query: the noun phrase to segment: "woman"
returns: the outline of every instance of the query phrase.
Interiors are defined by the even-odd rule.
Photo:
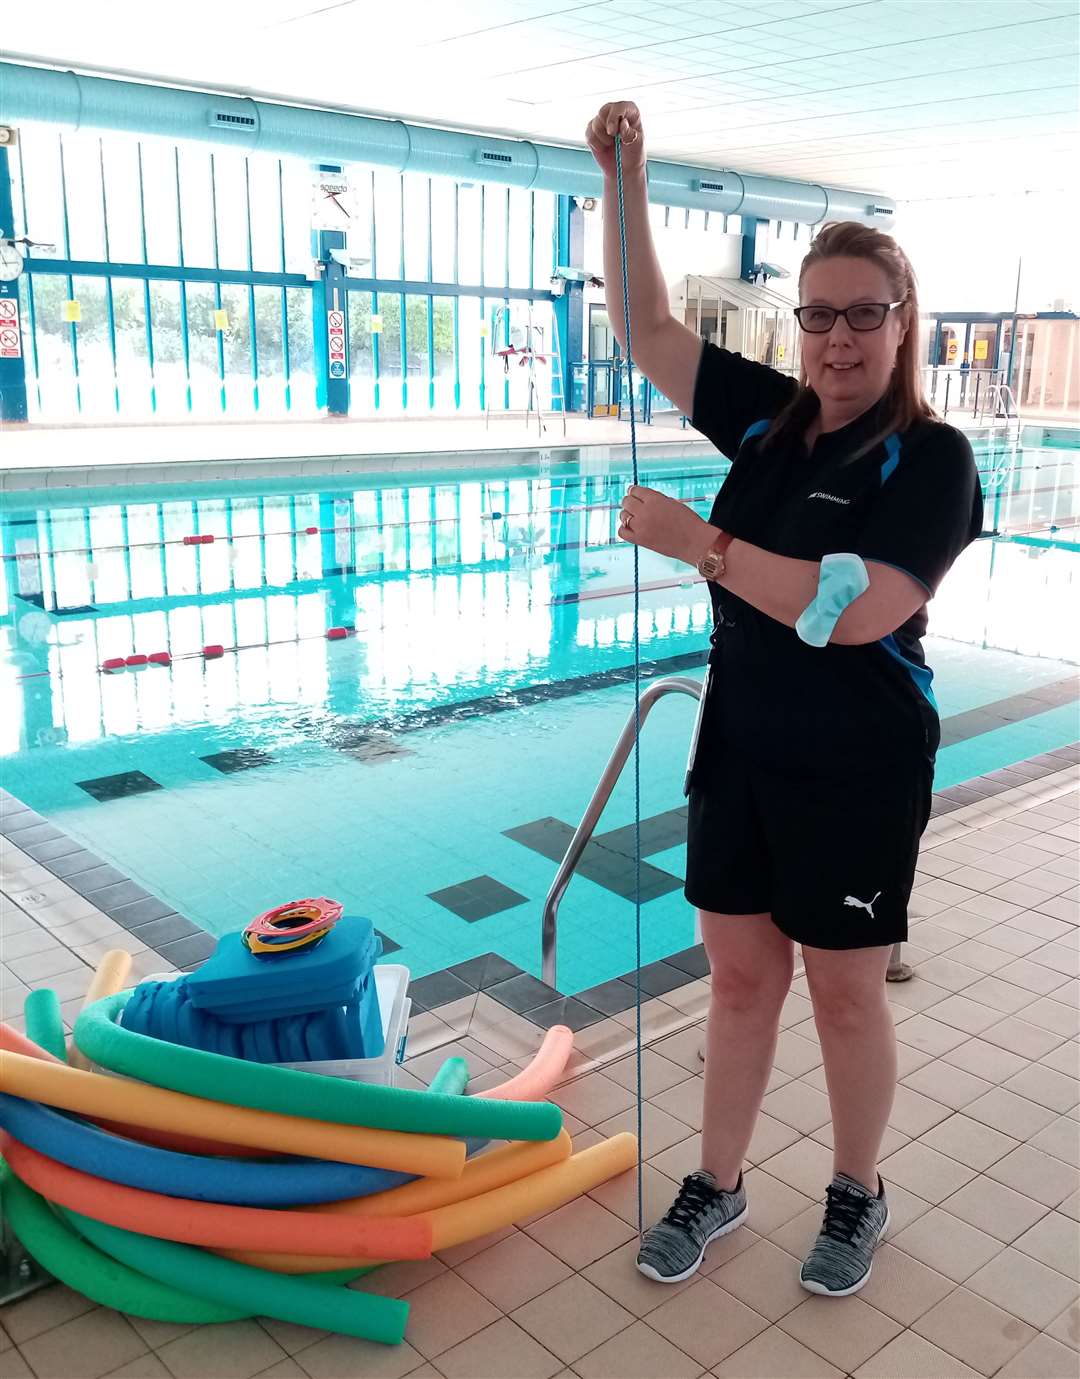
[[[748,1219],[742,1168],[773,1062],[781,1012],[800,943],[824,1062],[836,1146],[822,1229],[800,1271],[801,1283],[812,1292],[843,1297],[863,1287],[890,1216],[876,1161],[896,1090],[896,1048],[884,981],[890,949],[907,935],[906,909],[930,801],[939,722],[921,646],[928,601],[960,551],[981,531],[982,501],[970,445],[960,432],[935,420],[918,384],[916,287],[909,262],[890,236],[852,222],[828,226],[816,237],[799,273],[803,384],[703,341],[673,318],[649,229],[642,129],[636,105],[606,104],[588,127],[587,140],[605,176],[604,258],[608,313],[620,342],[625,340],[613,143],[621,137],[633,352],[639,367],[733,463],[706,523],[684,504],[652,490],[633,486],[622,503],[620,537],[694,565],[710,580],[715,626],[690,787],[686,897],[697,908],[711,967],[701,1171],[686,1178],[669,1213],[644,1236],[637,1266],[650,1278],[673,1284],[695,1273],[708,1244]]]

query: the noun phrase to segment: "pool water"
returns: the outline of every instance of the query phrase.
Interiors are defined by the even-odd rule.
[[[235,928],[256,912],[297,895],[328,894],[372,918],[416,977],[492,951],[538,974],[541,907],[557,867],[552,844],[577,824],[633,704],[632,554],[614,535],[629,466],[602,458],[530,470],[377,476],[12,495],[4,514],[0,673],[4,707],[0,739],[5,787],[208,932]],[[1076,740],[1076,577],[1074,451],[1028,448],[981,454],[990,536],[967,550],[932,606],[927,652],[946,729],[936,780],[939,789]],[[616,876],[573,880],[559,912],[559,988],[568,995],[633,969],[633,905]],[[643,552],[639,631],[646,674],[701,674],[707,640],[708,595],[684,565]],[[679,807],[693,702],[673,695],[655,708],[642,737],[643,815],[669,817]],[[680,892],[685,849],[677,844],[648,855],[662,892],[644,905],[644,962],[656,960],[693,942],[693,917]],[[727,463],[708,451],[647,460],[640,480],[708,509]],[[598,829],[603,835],[632,821],[631,771],[624,773]],[[172,664],[102,674],[106,658],[168,651]]]

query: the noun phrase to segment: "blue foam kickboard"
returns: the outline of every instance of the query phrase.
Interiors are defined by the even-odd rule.
[[[200,968],[185,979],[192,1005],[226,1021],[262,1020],[323,1010],[335,1005],[342,1006],[360,994],[359,987],[375,985],[370,974],[383,946],[370,920],[360,916],[343,916],[319,944],[269,956],[255,955],[248,951],[238,931],[221,936],[215,952]]]

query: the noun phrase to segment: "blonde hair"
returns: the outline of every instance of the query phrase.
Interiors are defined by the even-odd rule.
[[[859,449],[861,455],[892,433],[902,433],[917,421],[932,418],[936,415],[924,396],[920,374],[917,285],[910,261],[894,239],[880,230],[852,221],[827,223],[817,235],[801,264],[799,277],[800,293],[807,270],[816,264],[837,257],[866,259],[878,265],[885,273],[893,299],[904,304],[900,307],[907,330],[898,349],[894,368],[884,398],[884,428]],[[818,399],[808,384],[804,365],[801,370],[799,392],[771,424],[766,440],[790,429],[801,433],[818,410]]]

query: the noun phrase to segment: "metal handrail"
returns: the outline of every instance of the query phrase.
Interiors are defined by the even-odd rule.
[[[638,710],[630,716],[615,746],[604,772],[563,858],[545,901],[542,920],[542,981],[556,990],[556,958],[557,914],[563,896],[633,748],[637,728]],[[683,693],[700,700],[702,684],[688,677],[672,676],[653,682],[642,692],[640,702],[640,722],[642,726],[654,704],[669,693]]]

